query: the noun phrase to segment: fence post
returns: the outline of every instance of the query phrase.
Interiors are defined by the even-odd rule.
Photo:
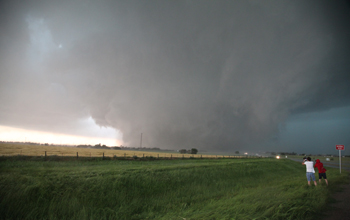
[[[172,158],[172,153],[171,155],[171,160]]]
[[[126,158],[126,153],[124,153],[124,158]]]
[[[103,158],[101,159],[104,159],[104,151],[103,154]]]
[[[78,158],[78,151],[77,153],[77,160]]]
[[[143,157],[144,159],[144,155],[143,153]]]
[[[184,153],[182,156],[183,160],[184,158]]]
[[[45,160],[47,156],[46,151],[45,150]]]
[[[158,160],[159,158],[159,153],[158,155]]]

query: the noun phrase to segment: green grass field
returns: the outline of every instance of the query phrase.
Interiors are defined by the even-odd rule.
[[[317,219],[316,214],[324,210],[330,200],[330,193],[348,180],[348,176],[346,172],[339,174],[336,169],[328,169],[327,173],[330,184],[327,188],[324,184],[308,187],[305,175],[305,167],[296,162],[288,160],[264,159],[190,159],[143,161],[123,160],[76,160],[64,161],[24,160],[19,157],[0,157],[0,213],[1,219],[137,219],[251,219]]]

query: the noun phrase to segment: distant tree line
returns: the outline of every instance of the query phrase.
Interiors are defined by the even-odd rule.
[[[297,153],[293,152],[289,153],[291,152],[276,152],[278,153],[274,152],[270,152],[272,156],[273,155],[277,155],[277,154],[285,156],[283,155],[297,155]]]
[[[77,145],[78,148],[87,148],[102,149],[112,149],[112,148],[105,145],[97,144],[95,146],[89,145]]]
[[[121,145],[119,146],[114,146],[110,147],[105,145],[97,144],[93,146],[91,145],[77,145],[78,148],[86,148],[101,149],[105,149],[122,150],[139,150],[156,151],[172,151],[174,150],[162,149],[155,147],[151,148],[141,147],[129,147]]]
[[[197,154],[198,152],[199,151],[195,148],[193,148],[189,150],[183,149],[179,150],[179,153],[183,154],[187,154],[185,153],[190,154]]]

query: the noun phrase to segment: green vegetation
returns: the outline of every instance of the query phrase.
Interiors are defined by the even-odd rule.
[[[2,157],[0,161],[0,219],[144,219],[274,219],[314,219],[317,214],[325,208],[331,191],[336,189],[338,185],[347,181],[347,173],[338,174],[337,169],[328,169],[327,174],[330,184],[329,188],[324,185],[308,187],[305,175],[305,167],[299,163],[288,160],[262,159],[191,159],[135,161],[131,160],[81,160],[61,161],[31,161]]]

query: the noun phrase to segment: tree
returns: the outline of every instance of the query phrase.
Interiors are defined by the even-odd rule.
[[[198,150],[196,148],[192,148],[191,150],[191,154],[197,154]]]
[[[186,149],[182,149],[178,151],[182,154],[184,154],[188,151]]]

